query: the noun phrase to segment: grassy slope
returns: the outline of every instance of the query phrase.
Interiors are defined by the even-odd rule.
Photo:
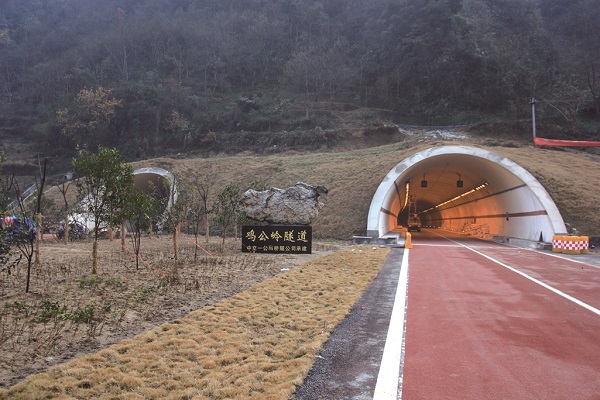
[[[236,182],[242,187],[247,187],[254,179],[263,179],[268,185],[285,188],[300,180],[315,185],[324,185],[330,189],[329,197],[313,229],[315,236],[328,238],[349,239],[354,234],[364,234],[371,199],[381,181],[394,166],[405,158],[428,147],[448,144],[475,145],[503,155],[525,168],[541,182],[555,201],[566,223],[576,228],[583,234],[594,236],[600,235],[600,217],[596,211],[600,200],[600,157],[582,152],[534,148],[533,146],[511,147],[476,145],[476,139],[464,141],[421,143],[411,148],[407,142],[363,149],[335,152],[302,154],[293,152],[266,156],[240,155],[233,157],[221,157],[186,159],[159,158],[135,163],[135,167],[152,166],[161,166],[192,182],[199,181],[210,182],[215,194],[229,182]]]

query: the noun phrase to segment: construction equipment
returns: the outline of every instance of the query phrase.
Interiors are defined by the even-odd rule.
[[[415,196],[409,196],[409,205],[408,222],[407,227],[408,231],[415,231],[420,232],[422,225],[421,220],[418,214],[416,205],[417,201]]]

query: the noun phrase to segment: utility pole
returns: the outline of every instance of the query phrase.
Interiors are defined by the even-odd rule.
[[[530,100],[530,104],[532,108],[532,116],[533,134],[533,138],[537,137],[536,136],[536,126],[535,109],[536,99],[532,97]]]

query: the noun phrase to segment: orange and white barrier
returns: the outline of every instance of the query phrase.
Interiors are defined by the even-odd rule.
[[[552,241],[552,251],[555,252],[562,253],[563,243],[565,236],[553,236]]]
[[[566,254],[589,254],[589,237],[585,236],[553,236],[552,243],[552,251],[561,253]]]
[[[581,254],[589,254],[589,237],[587,236],[583,236],[581,237],[580,238],[580,246]]]
[[[564,238],[562,252],[564,254],[580,254],[579,241],[579,237],[577,236],[566,236]]]

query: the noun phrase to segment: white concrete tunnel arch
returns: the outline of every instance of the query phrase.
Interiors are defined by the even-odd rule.
[[[162,229],[163,225],[168,213],[177,200],[178,194],[175,178],[173,174],[168,171],[161,168],[150,167],[138,169],[133,171],[134,187],[143,190],[145,193],[159,196],[166,200],[167,204],[162,216],[161,221],[157,221],[158,228]],[[85,226],[90,230],[94,229],[93,217],[87,212],[83,211],[82,213],[76,214],[73,217],[76,221]],[[79,203],[79,208],[85,210],[85,205],[88,200],[88,196]],[[128,223],[128,229],[130,228]]]
[[[165,169],[153,167],[137,169],[133,172],[134,180],[134,186],[139,189],[143,190],[148,194],[152,193],[167,199],[167,205],[163,215],[164,217],[176,202],[178,197],[178,192],[174,175]],[[159,227],[162,227],[163,221],[159,221]]]
[[[371,202],[367,225],[367,235],[373,237],[381,237],[405,225],[408,212],[406,205],[410,196],[416,198],[417,212],[425,226],[460,231],[477,225],[487,238],[495,236],[549,242],[555,234],[566,232],[565,224],[553,200],[538,180],[522,167],[501,155],[483,149],[466,146],[441,146],[427,149],[410,156],[396,165],[381,182]]]

